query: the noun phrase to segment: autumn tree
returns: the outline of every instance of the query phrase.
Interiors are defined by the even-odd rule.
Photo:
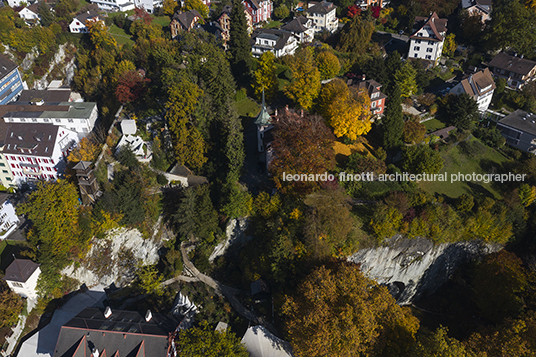
[[[298,106],[307,110],[311,108],[320,91],[321,84],[320,79],[320,73],[314,63],[313,52],[312,48],[306,48],[299,51],[295,56],[293,65],[291,68],[293,81],[285,87],[284,91],[286,96],[297,104]]]
[[[47,27],[51,25],[51,24],[55,22],[55,14],[51,11],[51,7],[45,2],[39,2],[38,5],[38,13],[40,18],[40,22],[43,27]]]
[[[92,44],[97,49],[102,48],[106,50],[117,47],[117,43],[115,39],[109,34],[106,26],[103,21],[86,20],[86,23]]]
[[[424,140],[424,136],[426,132],[426,127],[422,124],[417,121],[411,120],[407,120],[404,125],[403,138],[406,143],[414,144],[422,142]]]
[[[87,161],[93,162],[94,161],[99,150],[99,146],[87,137],[83,137],[77,145],[75,149],[71,151],[68,157],[68,161],[72,162]]]
[[[277,188],[290,193],[307,193],[319,187],[320,183],[316,182],[295,181],[291,182],[287,181],[283,178],[283,173],[290,174],[322,174],[334,168],[335,156],[332,145],[334,138],[329,128],[325,124],[320,116],[306,115],[302,116],[290,110],[286,110],[279,116],[279,120],[275,123],[273,147],[274,151],[274,159],[271,164],[270,168]]]
[[[403,97],[409,97],[417,92],[416,75],[416,71],[412,65],[407,61],[406,61],[399,70],[396,71],[394,78],[396,83],[400,89],[401,95]]]
[[[455,41],[455,34],[451,33],[446,36],[442,53],[445,55],[450,57],[453,56],[455,51],[457,47],[457,45]]]
[[[252,85],[253,87],[255,96],[260,99],[264,90],[265,95],[267,100],[271,100],[275,98],[276,95],[279,88],[279,85],[276,73],[276,68],[274,63],[275,55],[271,51],[267,51],[262,54],[258,63],[257,69],[254,73],[254,80]]]
[[[138,267],[136,274],[137,274],[137,283],[140,289],[145,293],[150,294],[154,294],[158,296],[163,295],[163,289],[161,285],[163,280],[163,276],[159,274],[155,266],[147,265],[145,266]]]
[[[207,17],[208,19],[209,11],[208,6],[207,6],[200,0],[185,0],[184,3],[182,10],[185,11],[193,10],[197,10],[202,17],[206,19]]]
[[[427,145],[415,145],[413,146],[405,147],[403,151],[403,168],[409,172],[417,174],[428,173],[430,174],[439,173],[443,166],[444,162],[438,151],[433,150]]]
[[[370,108],[370,98],[366,90],[352,87],[349,91],[347,96],[337,96],[327,109],[326,114],[330,124],[334,130],[334,134],[338,137],[345,136],[352,140],[356,140],[358,136],[364,135],[370,131],[372,127]]]
[[[407,353],[415,341],[415,334],[419,326],[419,322],[408,309],[398,306],[386,288],[364,277],[357,266],[342,263],[332,268],[320,267],[316,269],[299,284],[295,294],[286,297],[282,309],[286,322],[286,331],[294,350],[299,356],[334,356],[379,355],[397,356]]]
[[[249,354],[237,335],[228,330],[224,331],[219,331],[210,326],[207,321],[203,321],[200,325],[192,328],[180,330],[177,342],[179,354],[177,355],[186,357],[195,356],[218,357],[220,356],[233,357],[247,357]]]
[[[412,355],[416,357],[442,356],[463,357],[485,357],[485,354],[476,353],[465,347],[463,343],[454,338],[448,336],[448,328],[440,326],[435,332],[426,334],[419,338],[416,346],[415,351]]]
[[[17,207],[17,213],[26,215],[33,225],[28,234],[28,240],[38,251],[40,262],[47,262],[54,260],[55,265],[59,266],[65,262],[71,251],[84,250],[87,242],[82,240],[83,236],[80,231],[79,224],[79,205],[78,189],[72,184],[64,180],[59,180],[54,182],[39,182],[36,190],[29,195],[27,201]]]
[[[322,81],[323,80],[329,79],[335,77],[339,73],[340,69],[340,63],[337,57],[332,52],[328,51],[323,51],[317,55],[315,60],[317,67],[320,72]]]
[[[179,11],[180,6],[178,2],[175,0],[164,0],[163,3],[162,7],[164,15],[173,16],[178,9]]]
[[[175,156],[180,165],[184,164],[194,169],[200,169],[207,160],[205,155],[206,147],[204,140],[200,132],[193,122],[192,114],[195,110],[198,103],[198,99],[204,92],[196,85],[187,79],[182,78],[168,90],[168,100],[166,104],[166,113],[165,117],[172,135]]]
[[[527,184],[521,184],[519,187],[518,192],[520,201],[523,206],[527,207],[533,203],[536,198],[536,188],[535,186],[531,186]]]
[[[12,291],[11,290],[5,281],[1,280],[0,283],[0,328],[10,327],[16,324],[19,318],[19,315],[22,311],[25,303],[23,299],[17,294]]]
[[[374,24],[370,21],[364,19],[360,16],[354,16],[351,20],[347,22],[341,31],[339,43],[337,49],[343,52],[360,53],[364,53],[370,42],[374,29]]]
[[[116,98],[122,103],[129,103],[134,102],[144,95],[147,89],[146,84],[151,81],[147,78],[144,78],[138,71],[134,70],[130,70],[122,74],[119,78],[117,86],[115,92]]]
[[[349,88],[343,80],[339,78],[335,78],[335,79],[323,85],[321,90],[317,99],[317,110],[322,116],[327,117],[329,108],[336,98],[341,97],[349,97],[350,95]]]
[[[382,122],[382,126],[383,146],[387,149],[392,149],[398,147],[402,142],[404,123],[401,102],[401,93],[399,87],[397,85],[388,98]]]
[[[247,30],[247,23],[243,9],[243,6],[240,0],[233,0],[233,4],[230,17],[229,44],[229,48],[231,69],[235,78],[239,81],[245,81],[250,74],[252,65],[251,52],[251,47],[249,43],[249,36]]]

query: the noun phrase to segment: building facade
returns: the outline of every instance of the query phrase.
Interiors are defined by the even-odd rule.
[[[506,79],[508,86],[513,89],[520,90],[528,82],[534,80],[536,75],[536,62],[519,57],[506,54],[507,53],[500,53],[493,58],[488,65],[494,76]]]
[[[337,6],[330,2],[323,1],[317,2],[311,1],[313,2],[309,2],[307,10],[307,18],[311,20],[315,32],[320,32],[327,31],[332,33],[336,31],[338,27],[338,20],[336,16],[336,10]]]
[[[285,31],[291,32],[293,36],[297,39],[299,43],[311,43],[314,39],[314,29],[313,25],[312,20],[300,15],[280,28]]]
[[[39,265],[28,259],[16,259],[7,267],[4,279],[12,291],[25,298],[37,299],[37,294],[36,287],[38,278],[41,272],[39,266]]]
[[[230,16],[232,8],[231,5],[227,5],[223,7],[222,12],[217,21],[222,30],[221,36],[225,46],[230,38]],[[250,35],[253,31],[253,18],[250,10],[244,6],[244,12],[246,19],[248,35]]]
[[[413,33],[410,37],[410,47],[408,55],[408,59],[417,58],[427,60],[432,62],[434,66],[438,63],[441,57],[445,38],[447,30],[447,19],[440,19],[435,12],[429,18],[421,17],[416,17],[413,29]]]
[[[8,103],[16,99],[23,89],[23,85],[22,80],[20,74],[18,70],[18,65],[2,54],[0,54],[0,105]]]
[[[175,13],[171,21],[170,26],[172,38],[176,38],[182,30],[183,31],[190,32],[194,27],[195,24],[202,20],[202,17],[198,11],[194,9],[186,12],[179,12]]]
[[[258,57],[263,53],[269,51],[274,53],[275,57],[280,57],[286,55],[293,55],[298,47],[299,43],[297,39],[289,32],[275,29],[256,29],[253,34],[251,40],[253,56]]]
[[[450,94],[459,95],[463,93],[467,94],[477,102],[479,111],[484,112],[488,109],[491,102],[494,90],[496,86],[490,71],[487,67],[485,70],[470,74],[454,87],[450,90]]]
[[[271,20],[271,15],[273,11],[273,4],[271,0],[243,0],[242,2],[251,14],[252,16],[253,25],[262,22],[267,22]]]
[[[15,208],[10,200],[10,195],[5,193],[0,193],[0,241],[6,239],[17,227],[17,226],[20,221],[16,213]]]
[[[101,19],[98,13],[94,11],[87,11],[87,12],[79,15],[74,18],[69,25],[69,29],[71,33],[88,33],[88,28],[86,25],[86,21],[100,21]]]
[[[98,5],[99,9],[111,11],[127,11],[132,10],[135,8],[135,4],[136,5],[134,1],[124,0],[91,0],[90,3]]]
[[[497,128],[505,138],[507,144],[526,152],[536,154],[536,114],[526,112],[519,109],[498,121]]]
[[[366,90],[369,95],[371,104],[371,114],[374,116],[379,116],[383,115],[385,108],[386,97],[388,96],[381,92],[382,85],[374,80],[371,79],[367,80],[363,80],[357,84],[358,88]]]

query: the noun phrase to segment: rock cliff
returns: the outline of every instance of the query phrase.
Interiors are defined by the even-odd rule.
[[[391,293],[400,305],[409,304],[418,299],[423,294],[433,293],[446,281],[459,266],[474,259],[479,259],[485,255],[501,250],[502,246],[488,244],[478,241],[448,243],[436,245],[432,242],[423,238],[409,239],[396,236],[389,240],[388,246],[361,250],[349,257],[348,261],[360,264],[363,272],[366,276],[389,288]]]

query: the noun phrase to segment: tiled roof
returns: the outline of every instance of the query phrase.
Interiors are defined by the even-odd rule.
[[[174,14],[173,19],[174,20],[178,21],[182,28],[186,30],[190,29],[192,27],[193,23],[196,19],[197,18],[203,18],[197,10],[194,9],[186,12]]]
[[[304,25],[309,20],[303,16],[300,16],[295,18],[280,28],[284,30],[296,33],[306,32],[308,30]]]
[[[411,38],[419,39],[434,40],[442,41],[444,37],[440,34],[447,31],[447,19],[443,19],[439,18],[435,12],[429,17],[421,17],[419,16],[415,17],[415,20],[413,28],[414,33]],[[424,26],[429,26],[434,34],[436,38],[432,38],[417,36],[416,35]]]
[[[499,120],[498,124],[506,125],[510,127],[530,134],[536,136],[536,114],[530,113],[519,109],[514,112],[503,118],[504,119]]]
[[[30,156],[50,157],[53,153],[55,145],[56,138],[58,134],[59,126],[49,124],[31,123],[8,123],[5,136],[3,154],[22,154]]]
[[[86,20],[97,18],[97,20],[99,15],[97,11],[92,10],[83,13],[77,16],[76,15],[76,19],[80,21],[81,23],[85,24]]]
[[[7,280],[17,282],[26,282],[30,276],[34,273],[39,266],[40,265],[28,259],[15,259],[7,268],[5,272],[5,275],[3,279],[7,281]]]
[[[311,2],[309,3],[309,7],[307,10],[308,13],[314,13],[327,14],[333,10],[334,9],[336,9],[336,7],[333,3],[324,1],[320,1],[322,2]]]
[[[494,67],[506,70],[515,73],[524,75],[528,75],[532,69],[536,66],[536,62],[526,59],[509,55],[505,53],[500,53],[496,56],[495,56],[489,64],[490,67]]]
[[[286,45],[291,34],[290,32],[274,29],[256,29],[252,35],[252,40],[254,44],[257,37],[265,38],[263,37],[268,38],[277,41],[273,49],[283,49],[285,45]]]
[[[488,68],[484,69],[484,70],[471,74],[462,80],[461,83],[466,93],[471,96],[480,96],[496,88],[495,83]],[[490,88],[483,91],[486,87],[490,87]]]

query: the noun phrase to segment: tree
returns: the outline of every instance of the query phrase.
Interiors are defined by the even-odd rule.
[[[321,75],[321,79],[324,80],[329,79],[335,77],[339,73],[340,69],[340,63],[337,57],[332,52],[328,51],[324,51],[316,56],[316,65],[319,70]]]
[[[265,95],[268,100],[274,99],[276,95],[279,88],[279,85],[276,73],[276,67],[274,63],[275,56],[272,52],[268,51],[262,54],[258,63],[257,69],[254,73],[254,80],[253,84],[254,92],[255,96],[260,99],[264,90]]]
[[[163,289],[161,285],[163,280],[163,276],[159,274],[155,266],[146,265],[138,268],[137,273],[138,284],[144,293],[150,294],[154,294],[158,296],[163,295]]]
[[[364,53],[370,42],[374,29],[374,24],[370,21],[365,20],[360,16],[355,16],[341,29],[340,40],[337,49],[343,52],[360,53]]]
[[[285,95],[290,99],[294,101],[298,106],[307,110],[311,108],[314,101],[319,94],[321,85],[320,78],[320,72],[314,64],[313,51],[311,48],[306,48],[299,51],[295,56],[293,65],[291,68],[293,81],[284,88]]]
[[[66,261],[70,251],[74,249],[83,250],[87,243],[83,239],[79,227],[79,200],[77,188],[72,184],[64,180],[59,180],[55,182],[38,182],[36,190],[29,195],[27,201],[17,207],[17,214],[24,214],[31,220],[33,225],[28,234],[28,240],[34,247],[38,248],[40,262],[54,260],[55,265],[59,266]]]
[[[229,192],[227,201],[224,205],[222,210],[225,215],[231,218],[248,217],[253,208],[253,199],[247,190],[245,190],[237,184],[231,184],[231,186],[228,190]]]
[[[162,7],[164,15],[173,16],[175,13],[180,7],[179,3],[175,0],[164,0],[163,3]]]
[[[324,120],[318,116],[306,115],[302,116],[287,109],[280,115],[279,120],[275,123],[273,147],[274,151],[274,159],[269,168],[272,173],[277,188],[285,192],[294,194],[309,193],[321,184],[317,181],[286,181],[282,174],[323,174],[332,169],[335,163],[335,154],[333,148],[334,137],[329,128],[324,124]],[[308,155],[303,155],[306,150]]]
[[[318,111],[322,116],[326,117],[330,114],[328,112],[330,107],[337,97],[347,97],[350,95],[349,88],[343,80],[339,78],[335,78],[335,79],[322,86],[322,88],[318,97],[317,102]]]
[[[350,88],[349,95],[336,97],[327,110],[327,118],[330,124],[334,129],[334,134],[338,137],[345,136],[352,140],[356,140],[358,136],[364,135],[370,131],[372,127],[370,108],[370,98],[366,90],[360,89]]]
[[[106,26],[103,21],[86,20],[86,25],[90,34],[90,38],[93,45],[95,49],[104,48],[102,49],[109,50],[117,47],[117,43],[115,39],[109,34]]]
[[[134,70],[130,70],[122,74],[119,79],[115,92],[116,98],[122,103],[130,103],[136,101],[145,94],[146,90],[146,83],[150,82],[150,79],[144,78],[138,71]]]
[[[6,282],[2,281],[0,283],[0,328],[10,327],[16,324],[19,318],[19,315],[22,311],[23,307],[25,303],[21,297],[17,294],[11,291]]]
[[[202,185],[195,188],[189,188],[185,190],[184,195],[180,200],[176,213],[173,218],[175,224],[178,232],[184,239],[199,239],[205,243],[211,244],[215,243],[217,237],[220,233],[218,215],[212,204],[209,194],[209,185]]]
[[[519,193],[519,197],[520,201],[523,206],[527,207],[533,203],[536,198],[536,188],[535,186],[531,186],[527,184],[521,184],[518,191]]]
[[[424,140],[424,136],[426,132],[426,127],[422,124],[416,121],[412,120],[407,120],[404,125],[403,136],[404,141],[407,143],[413,144],[422,142]]]
[[[197,106],[199,97],[203,95],[203,91],[196,85],[183,77],[168,90],[168,100],[166,104],[167,111],[165,115],[172,137],[175,156],[180,165],[184,164],[194,169],[200,169],[207,160],[205,155],[206,151],[206,145],[201,134],[193,122],[192,114],[195,110]]]
[[[48,27],[53,23],[55,22],[55,16],[53,12],[51,11],[51,7],[45,2],[39,2],[38,7],[38,14],[40,18],[40,22],[43,27]]]
[[[213,327],[209,326],[207,321],[203,321],[199,326],[187,329],[180,330],[177,342],[179,354],[177,355],[186,357],[195,356],[218,357],[220,356],[233,357],[246,357],[250,355],[243,344],[242,346],[240,339],[235,334],[228,330],[224,331],[216,331]]]
[[[75,149],[70,153],[68,157],[68,161],[72,162],[87,161],[93,162],[95,159],[99,149],[99,146],[87,137],[83,137],[77,145]]]
[[[383,145],[388,150],[398,147],[402,143],[402,139],[404,124],[401,103],[401,95],[399,87],[395,85],[395,88],[389,97],[388,100],[382,121]]]
[[[379,205],[374,211],[373,216],[371,220],[370,225],[379,243],[380,243],[385,239],[390,238],[396,234],[399,233],[399,229],[402,222],[403,217],[399,210],[395,207],[390,207],[386,205]]]
[[[249,43],[249,36],[247,32],[247,24],[242,4],[240,0],[233,0],[233,4],[230,16],[229,48],[231,69],[235,78],[239,81],[245,81],[248,77],[251,71],[251,47]]]
[[[427,173],[430,174],[438,173],[443,167],[444,162],[438,151],[433,150],[427,145],[416,145],[412,146],[406,147],[403,150],[403,168],[409,172],[417,174]]]
[[[275,16],[280,19],[285,19],[290,15],[290,11],[287,6],[283,3],[281,4],[275,8],[274,13]]]
[[[464,346],[464,344],[454,338],[448,336],[448,328],[440,326],[435,332],[424,335],[420,338],[419,338],[415,349],[415,353],[411,356],[420,357],[427,357],[431,356],[440,357],[485,357],[484,354],[475,353]]]
[[[451,33],[446,36],[443,49],[442,54],[448,56],[448,57],[452,57],[457,47],[457,45],[455,41],[455,34]]]
[[[478,120],[478,106],[475,100],[471,98],[468,94],[464,93],[457,96],[455,95],[448,95],[444,100],[445,104],[443,106],[443,115],[449,119],[450,123],[458,128],[463,130],[471,128],[473,123]]]
[[[401,95],[403,97],[409,97],[417,92],[416,75],[416,71],[410,63],[406,61],[399,70],[396,71],[394,78],[396,83],[400,89]]]
[[[208,18],[209,12],[208,6],[207,6],[200,0],[186,0],[184,1],[183,10],[186,11],[193,10],[197,10],[201,16],[205,19]]]
[[[296,293],[291,296],[286,296],[282,309],[285,317],[287,334],[295,352],[301,356],[335,356],[380,355],[398,356],[407,353],[414,342],[414,337],[419,325],[418,320],[405,308],[399,307],[386,288],[364,277],[358,266],[341,263],[331,269],[324,266],[317,268],[298,285]]]

